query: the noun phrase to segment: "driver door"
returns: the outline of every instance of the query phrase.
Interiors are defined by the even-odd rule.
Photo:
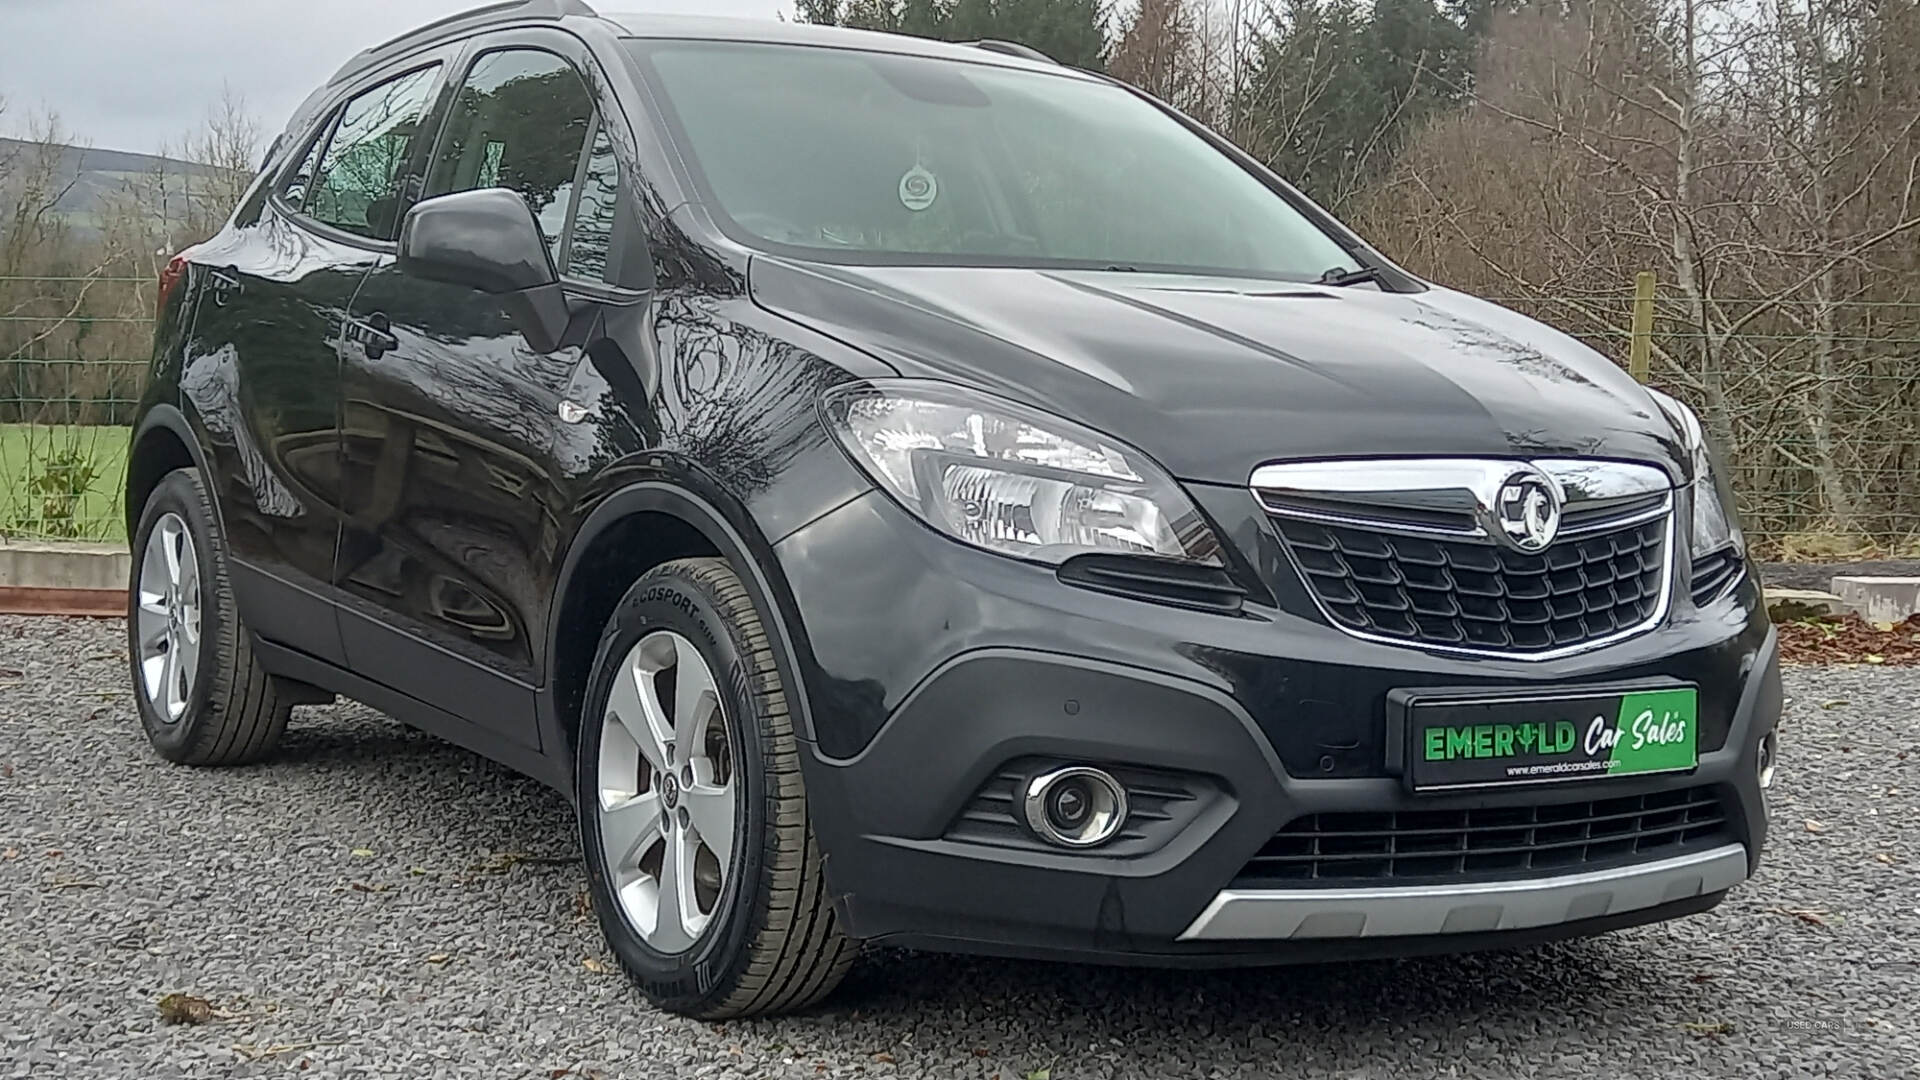
[[[340,620],[349,662],[355,670],[523,745],[536,746],[535,694],[561,535],[555,511],[568,505],[553,450],[567,392],[585,356],[575,345],[544,354],[529,348],[495,295],[405,275],[390,258],[371,270],[356,296],[342,367],[345,516],[335,575],[346,595]],[[532,207],[562,276],[594,283],[603,276],[619,172],[584,70],[590,62],[574,38],[550,30],[521,30],[482,38],[468,49],[426,172],[424,197],[491,187],[516,189]],[[576,296],[570,302],[577,313],[593,301]]]

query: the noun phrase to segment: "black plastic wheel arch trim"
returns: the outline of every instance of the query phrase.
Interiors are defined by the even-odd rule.
[[[572,743],[561,715],[552,677],[564,600],[578,568],[579,559],[599,534],[630,515],[663,512],[696,529],[736,569],[755,604],[770,623],[770,638],[777,643],[775,661],[790,692],[790,707],[800,723],[795,737],[808,744],[815,742],[813,719],[800,659],[806,646],[793,632],[795,603],[783,580],[768,571],[775,564],[772,547],[756,533],[749,534],[730,520],[714,501],[682,486],[658,480],[642,480],[618,488],[598,497],[570,543],[558,577],[545,631],[546,666],[535,700],[543,745],[555,754],[564,754],[571,774]]]

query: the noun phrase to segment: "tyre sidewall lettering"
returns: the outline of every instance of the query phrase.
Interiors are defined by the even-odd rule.
[[[599,718],[611,690],[612,666],[646,633],[663,628],[678,631],[699,648],[726,696],[727,728],[736,777],[757,778],[764,775],[765,761],[760,737],[762,718],[757,714],[737,632],[689,582],[671,580],[645,580],[619,605],[595,659],[588,698],[592,708],[582,716],[575,773],[578,807],[595,908],[610,943],[649,994],[663,998],[706,997],[727,982],[728,957],[743,965],[747,959],[746,941],[765,916],[764,858],[758,843],[765,837],[768,817],[765,799],[749,794],[742,796],[743,835],[735,838],[732,866],[726,874],[713,925],[689,951],[673,956],[652,951],[627,921],[600,857],[597,813]],[[760,787],[758,778],[744,786]]]

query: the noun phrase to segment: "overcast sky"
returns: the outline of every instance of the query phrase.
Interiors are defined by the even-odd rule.
[[[0,94],[9,106],[0,120],[0,135],[20,135],[27,113],[56,110],[72,141],[109,149],[151,152],[198,126],[226,83],[243,96],[268,138],[279,131],[294,107],[354,52],[435,18],[479,5],[484,0],[0,0]],[[791,11],[791,0],[605,0],[602,11],[658,11],[769,18]]]

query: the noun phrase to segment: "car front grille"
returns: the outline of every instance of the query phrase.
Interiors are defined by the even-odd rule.
[[[1294,819],[1269,841],[1243,870],[1234,887],[1277,887],[1441,883],[1446,881],[1577,872],[1666,858],[1733,842],[1726,807],[1714,788],[1697,786],[1614,798],[1496,808],[1320,813]]]
[[[1314,597],[1331,620],[1350,631],[1405,643],[1524,654],[1586,645],[1646,627],[1661,611],[1666,583],[1668,515],[1563,540],[1534,555],[1478,540],[1421,537],[1274,514],[1273,521]]]

